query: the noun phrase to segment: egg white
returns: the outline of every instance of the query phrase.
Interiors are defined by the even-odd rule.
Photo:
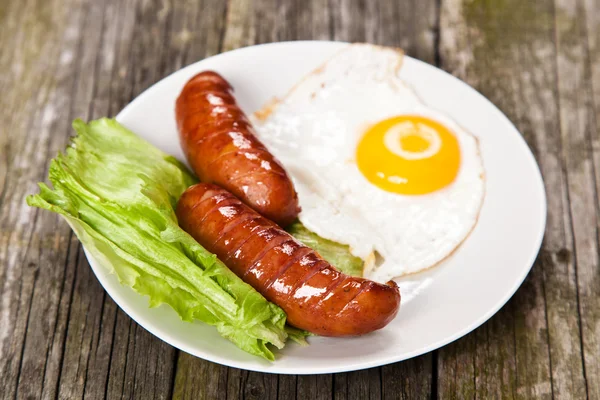
[[[325,238],[349,245],[352,253],[366,261],[364,276],[380,282],[426,269],[439,263],[463,242],[476,223],[485,191],[484,172],[476,138],[451,119],[424,104],[410,87],[398,77],[403,55],[399,50],[364,44],[353,44],[346,47],[321,67],[305,78],[282,100],[265,112],[257,113],[253,120],[258,136],[283,164],[294,182],[302,209],[299,218],[306,227]],[[354,159],[358,142],[369,126],[391,117],[407,114],[421,115],[439,121],[453,132],[460,146],[461,165],[456,179],[443,189],[424,195],[411,196],[387,192],[370,183],[360,172]]]

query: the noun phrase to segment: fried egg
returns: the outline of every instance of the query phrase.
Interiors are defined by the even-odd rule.
[[[346,47],[295,86],[286,98],[255,114],[253,120],[258,136],[283,164],[294,182],[302,209],[299,218],[306,227],[325,238],[349,245],[352,253],[365,261],[364,277],[381,282],[432,267],[452,253],[466,238],[476,223],[484,195],[484,172],[476,138],[450,118],[423,103],[413,89],[399,77],[403,56],[400,50],[364,44],[353,44]]]

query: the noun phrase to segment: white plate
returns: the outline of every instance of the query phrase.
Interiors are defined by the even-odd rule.
[[[119,306],[141,326],[168,343],[192,355],[233,367],[272,373],[305,374],[342,372],[378,366],[411,358],[438,348],[459,338],[482,324],[502,307],[521,284],[531,267],[539,250],[545,226],[546,204],[542,179],[534,158],[518,131],[496,107],[469,86],[441,70],[407,56],[401,75],[429,105],[445,112],[479,137],[487,180],[487,193],[477,226],[468,239],[450,259],[429,271],[399,280],[403,297],[400,311],[396,319],[382,330],[362,337],[341,339],[313,337],[308,348],[291,344],[278,354],[275,362],[271,363],[245,353],[218,335],[215,329],[202,323],[184,323],[167,305],[150,310],[146,299],[123,286],[88,254],[90,264],[104,288]],[[208,69],[219,71],[234,86],[237,99],[246,112],[251,113],[272,97],[283,95],[301,78],[346,44],[333,42],[288,42],[250,47],[222,54],[191,65],[158,82],[128,105],[117,117],[120,122],[164,151],[183,159],[177,135],[174,114],[175,99],[186,81],[197,72]]]

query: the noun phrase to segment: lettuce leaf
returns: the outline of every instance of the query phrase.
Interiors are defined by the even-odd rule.
[[[310,247],[316,251],[331,264],[341,271],[349,275],[362,277],[364,261],[361,258],[354,256],[350,253],[349,246],[338,243],[321,237],[306,228],[300,221],[296,221],[286,229],[287,231],[297,239],[307,246]]]
[[[235,275],[215,256],[207,251],[178,226],[174,210],[178,198],[185,189],[195,183],[195,179],[180,162],[141,139],[112,119],[100,119],[87,124],[80,120],[74,121],[73,126],[78,134],[67,149],[65,154],[60,154],[50,163],[49,176],[53,189],[40,182],[40,193],[27,198],[27,204],[58,213],[66,219],[88,251],[115,274],[121,283],[148,297],[150,306],[155,307],[163,303],[172,307],[184,321],[199,320],[215,326],[219,333],[247,352],[273,361],[274,357],[269,345],[282,349],[288,336],[285,326],[286,315],[280,307],[269,302],[259,293]],[[304,334],[291,329],[294,339],[302,341]]]

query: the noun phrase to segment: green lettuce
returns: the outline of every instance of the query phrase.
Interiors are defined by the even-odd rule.
[[[362,276],[364,263],[362,259],[354,256],[350,253],[349,246],[338,243],[321,237],[309,230],[300,222],[296,221],[287,228],[287,231],[297,239],[307,246],[312,248],[331,264],[341,271],[349,275],[356,276]]]
[[[138,293],[148,297],[151,308],[164,303],[172,307],[184,321],[200,320],[216,327],[219,333],[247,352],[273,361],[274,357],[269,345],[282,349],[288,336],[285,327],[286,314],[276,305],[267,301],[263,296],[235,275],[220,261],[179,228],[174,211],[177,201],[182,192],[197,181],[180,162],[141,139],[114,120],[100,119],[87,124],[78,119],[72,124],[78,135],[74,138],[64,154],[60,154],[50,163],[49,176],[53,189],[40,182],[40,193],[27,198],[28,204],[58,213],[66,219],[86,249],[116,276],[122,284],[130,287]],[[294,339],[302,341],[302,334],[293,330]]]

